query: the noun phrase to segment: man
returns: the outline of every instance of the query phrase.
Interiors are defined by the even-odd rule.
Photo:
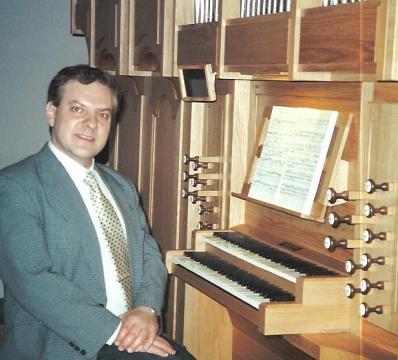
[[[50,82],[46,112],[52,138],[40,152],[0,171],[0,276],[5,284],[4,316],[6,327],[6,339],[0,350],[0,359],[5,360],[142,359],[193,359],[183,348],[158,335],[158,315],[163,303],[167,275],[156,243],[149,234],[143,212],[140,207],[135,189],[128,180],[108,167],[95,163],[94,158],[103,148],[107,141],[113,115],[117,111],[118,99],[112,77],[98,69],[83,64],[62,69]]]

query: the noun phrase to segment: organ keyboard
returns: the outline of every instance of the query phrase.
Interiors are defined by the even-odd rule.
[[[333,270],[256,240],[244,234],[231,231],[197,231],[194,251],[175,250],[167,252],[166,261],[169,272],[220,303],[231,311],[238,313],[254,323],[262,334],[269,335],[295,334],[317,332],[340,332],[349,330],[350,302],[345,296],[343,289],[349,278]]]
[[[185,252],[184,255],[173,257],[173,263],[180,265],[194,273],[200,276],[248,304],[258,309],[263,302],[278,301],[283,301],[294,300],[294,295],[284,291],[277,287],[258,277],[238,268],[232,264],[224,261],[219,257],[207,252]]]
[[[206,237],[204,241],[254,265],[292,282],[296,283],[298,277],[310,275],[337,275],[337,273],[321,267],[317,265],[282,252],[264,244],[259,243],[244,235],[232,232],[217,232],[212,236]]]

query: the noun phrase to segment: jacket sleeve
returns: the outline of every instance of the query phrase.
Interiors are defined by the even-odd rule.
[[[53,271],[52,260],[49,254],[43,227],[46,220],[41,211],[40,197],[34,194],[37,189],[30,189],[25,185],[19,184],[16,179],[0,174],[0,276],[3,280],[8,293],[14,298],[21,307],[21,311],[26,313],[65,340],[66,344],[72,343],[84,350],[88,359],[92,358],[105,343],[118,326],[119,319],[103,307],[96,303],[88,296],[87,292],[61,274]]]

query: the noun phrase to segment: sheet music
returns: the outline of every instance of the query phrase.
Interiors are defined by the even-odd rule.
[[[310,214],[335,126],[339,112],[316,109],[273,106],[268,128],[260,157],[256,162],[248,197],[307,215]]]

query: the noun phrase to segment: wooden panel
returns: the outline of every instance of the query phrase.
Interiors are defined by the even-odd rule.
[[[233,340],[234,345],[233,350],[233,360],[262,360],[266,359],[279,360],[308,360],[312,358],[303,352],[293,346],[280,336],[261,336],[256,330],[249,326],[242,326],[243,321],[232,318],[234,325]]]
[[[190,286],[186,286],[185,307],[184,338],[184,344],[187,348],[197,359],[204,360],[228,360],[232,359],[232,336],[233,328],[227,310],[222,306],[202,293],[196,290]]]
[[[173,145],[179,140],[179,132],[180,128],[179,119],[172,116],[172,108],[168,98],[162,98],[158,104],[159,113],[154,120],[154,157],[152,201],[153,201],[152,216],[151,222],[153,231],[160,242],[163,251],[175,248],[176,235],[176,224],[177,218],[171,218],[165,219],[165,215],[172,209],[177,209],[178,195],[178,179],[180,175],[178,169],[180,164],[175,160],[181,157],[178,155],[179,148]]]
[[[355,4],[349,4],[342,6],[334,6],[302,10],[299,50],[299,71],[338,71],[375,74],[375,49],[376,25],[378,1],[368,1]]]
[[[376,46],[377,77],[378,80],[398,80],[397,56],[398,26],[398,4],[396,0],[381,0],[381,6],[378,12]]]
[[[136,186],[139,191],[140,177],[140,149],[142,145],[141,140],[141,107],[142,105],[141,98],[137,93],[137,86],[134,78],[118,76],[117,82],[122,94],[123,99],[121,105],[121,112],[118,121],[117,132],[115,136],[115,140],[113,162],[113,167],[129,178]]]
[[[133,66],[135,70],[160,72],[161,63],[161,48],[158,36],[160,29],[158,29],[160,12],[160,4],[159,0],[136,0],[134,3],[134,22],[130,25],[134,26],[134,37],[130,41],[130,46],[134,48],[133,53],[133,58],[130,62],[130,66]]]
[[[216,85],[218,96],[216,102],[200,103],[193,103],[191,109],[191,140],[189,154],[192,158],[194,156],[215,157],[222,159],[218,162],[209,163],[209,168],[196,171],[192,170],[191,166],[185,166],[185,171],[187,171],[192,175],[196,173],[201,176],[214,175],[218,175],[219,179],[206,180],[206,184],[201,185],[194,187],[191,182],[184,184],[184,187],[190,191],[198,190],[201,191],[220,191],[219,195],[215,196],[207,196],[206,201],[200,204],[207,208],[212,208],[213,212],[199,216],[198,211],[198,207],[199,203],[193,204],[188,202],[188,237],[198,224],[198,220],[212,225],[216,228],[223,228],[228,227],[229,201],[230,187],[230,163],[223,160],[230,158],[231,154],[233,87],[231,81],[217,81]]]
[[[166,79],[159,79],[154,83],[152,100],[153,114],[152,143],[152,156],[153,166],[151,172],[151,206],[150,217],[153,233],[161,245],[162,251],[178,248],[179,238],[178,236],[179,232],[180,210],[183,214],[185,209],[180,206],[181,199],[179,190],[181,178],[181,140],[184,136],[184,126],[180,110],[180,100],[176,98],[175,85],[170,81]],[[169,213],[173,208],[173,216],[167,217],[164,215]]]
[[[226,24],[225,35],[224,71],[230,72],[237,71],[246,74],[265,74],[269,73],[274,74],[287,73],[288,70],[287,61],[288,36],[290,13],[235,20],[231,20]]]
[[[309,307],[302,306],[299,304],[294,304],[272,303],[261,308],[260,313],[264,314],[264,323],[261,324],[260,331],[266,335],[274,335],[298,333],[342,332],[349,331],[350,321],[350,309],[348,305],[313,306]]]
[[[84,36],[88,37],[90,34],[90,0],[71,0],[71,32],[73,35]]]
[[[175,18],[173,26],[173,41],[175,45],[173,49],[173,62],[174,66],[173,71],[173,76],[178,77],[177,59],[178,55],[178,35],[180,26],[183,25],[194,24],[194,1],[178,0],[173,0],[175,7]]]
[[[127,47],[128,15],[128,2],[120,0],[103,0],[95,2],[95,41],[94,52],[92,55],[92,63],[97,67],[115,73],[122,74],[126,72],[127,60]]]
[[[212,64],[214,69],[216,64],[217,40],[218,23],[208,23],[206,24],[201,24],[181,26],[178,32],[178,41],[177,64],[178,65]]]
[[[116,36],[117,37],[116,29],[117,23],[117,16],[116,12],[117,2],[116,0],[107,0],[103,1],[96,1],[95,14],[95,50],[94,57],[95,65],[101,69],[116,72],[118,60]]]
[[[251,121],[252,117],[250,113],[252,108],[256,106],[254,96],[251,97],[251,83],[248,81],[234,81],[234,93],[233,110],[232,114],[233,118],[233,124],[231,146],[232,146],[231,155],[231,176],[231,192],[240,192],[242,187],[248,166],[249,160],[249,155],[254,147],[253,140],[256,130]],[[229,222],[230,226],[240,224],[244,222],[244,215],[245,209],[244,202],[234,197],[230,197],[230,207]]]
[[[393,82],[387,82],[383,83],[375,83],[374,93],[374,97],[373,102],[378,103],[397,103],[398,101],[397,83]]]
[[[136,0],[129,3],[129,16],[131,20],[129,23],[129,40],[126,46],[128,49],[128,74],[138,76],[151,76],[153,75],[172,76],[174,64],[173,60],[176,28],[175,17],[175,7],[174,0]]]
[[[369,138],[364,140],[369,146],[369,156],[366,177],[373,179],[376,183],[387,182],[392,184],[392,190],[385,192],[379,192],[377,198],[369,202],[377,208],[385,205],[389,210],[388,215],[376,215],[376,224],[363,224],[376,233],[384,231],[396,234],[398,230],[397,211],[398,195],[395,186],[398,180],[398,172],[395,164],[398,154],[395,144],[398,131],[398,103],[383,103],[379,102],[370,104],[368,116],[370,124]],[[386,260],[386,265],[373,265],[370,271],[364,272],[361,276],[368,278],[371,282],[384,281],[385,285],[385,290],[373,290],[361,300],[372,306],[383,305],[384,309],[384,315],[373,314],[369,317],[370,321],[398,335],[398,314],[397,309],[398,299],[396,291],[398,284],[397,268],[398,248],[398,241],[395,239],[384,242],[379,241],[373,246],[364,246],[361,252],[366,253],[373,257],[384,256]]]
[[[361,324],[361,337],[349,333],[337,334],[318,334],[288,335],[284,336],[291,344],[311,355],[313,358],[323,360],[336,359],[359,360],[357,359],[370,360],[378,359],[389,360],[396,360],[398,357],[398,342],[396,336],[388,332],[386,332],[364,320]]]
[[[72,35],[85,36],[86,41],[90,63],[91,66],[93,64],[92,60],[94,56],[95,34],[94,30],[95,28],[95,0],[71,0],[71,31]]]

